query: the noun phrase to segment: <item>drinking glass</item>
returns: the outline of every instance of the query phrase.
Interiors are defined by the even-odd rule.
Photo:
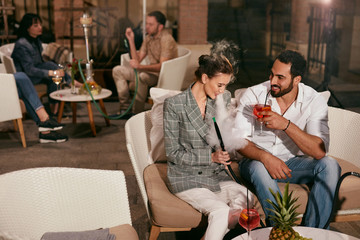
[[[259,226],[260,222],[260,218],[259,214],[257,210],[253,208],[248,209],[248,208],[244,209],[243,209],[240,215],[239,219],[239,223],[242,227],[246,229],[248,234],[248,239],[252,239],[250,237],[251,230]]]
[[[60,84],[62,80],[62,75],[64,74],[61,74],[61,70],[54,70],[54,76],[52,76],[52,80],[57,86],[57,91],[59,91],[59,84]],[[57,93],[57,97],[59,94],[60,93]]]
[[[259,114],[259,112],[266,111],[271,111],[271,107],[270,105],[260,104],[255,104],[253,108],[253,114],[259,119],[263,118],[264,116],[264,115]],[[259,121],[260,123],[260,130],[258,135],[261,136],[265,135],[263,133],[263,121]]]

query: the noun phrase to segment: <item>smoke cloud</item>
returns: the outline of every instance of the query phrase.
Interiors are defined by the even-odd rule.
[[[218,95],[215,102],[216,110],[216,114],[215,118],[220,130],[224,145],[226,150],[230,155],[232,159],[236,159],[241,155],[235,151],[246,146],[247,142],[248,141],[243,138],[239,136],[242,136],[240,129],[235,128],[235,119],[236,115],[235,113],[236,109],[232,105],[229,110],[225,107],[224,102],[222,95]],[[207,136],[207,140],[209,145],[217,149],[220,148],[220,143],[218,138],[216,132],[212,119],[208,119],[212,121],[208,123],[211,127]]]
[[[214,43],[213,44],[210,50],[210,54],[213,55],[221,55],[226,57],[230,62],[233,68],[234,73],[233,74],[234,76],[231,81],[235,81],[236,77],[239,72],[240,68],[241,50],[237,44],[236,44],[232,41],[223,39]]]

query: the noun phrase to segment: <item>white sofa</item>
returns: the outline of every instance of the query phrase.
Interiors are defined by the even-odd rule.
[[[173,231],[187,231],[205,224],[203,215],[185,202],[181,200],[171,193],[167,187],[167,165],[166,160],[153,163],[149,160],[149,155],[151,148],[151,129],[153,125],[151,119],[151,111],[146,111],[138,114],[129,119],[126,123],[125,128],[127,147],[141,193],[152,225],[150,235],[150,239],[157,239],[160,232]],[[331,140],[329,154],[337,159],[342,169],[342,173],[351,171],[360,172],[360,148],[357,146],[360,141],[360,114],[337,108],[329,107],[329,115],[330,137]],[[356,221],[360,220],[360,180],[355,177],[347,177],[341,185],[335,221]],[[290,184],[290,190],[294,192],[294,196],[299,198],[300,207],[298,212],[303,213],[305,209],[309,190],[306,185]],[[258,200],[256,206],[260,213],[263,213]],[[233,163],[232,169],[237,173],[237,164]],[[281,192],[285,184],[280,184]]]

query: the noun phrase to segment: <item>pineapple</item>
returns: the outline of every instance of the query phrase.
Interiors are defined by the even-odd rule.
[[[275,209],[267,209],[275,214],[268,217],[274,222],[274,226],[271,230],[269,237],[269,240],[274,240],[301,239],[308,239],[304,238],[292,228],[295,224],[295,222],[299,219],[298,216],[300,214],[295,211],[300,206],[295,204],[298,198],[292,198],[292,192],[289,194],[288,190],[289,184],[287,183],[282,197],[278,191],[275,195],[272,189],[269,189],[272,194],[276,200],[276,203],[268,199],[267,200],[273,207]]]

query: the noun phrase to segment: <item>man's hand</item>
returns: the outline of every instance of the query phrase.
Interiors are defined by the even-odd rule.
[[[211,159],[213,163],[214,162],[226,165],[230,165],[232,163],[228,160],[230,160],[230,157],[228,153],[229,152],[218,150],[217,151],[212,153],[211,155]]]
[[[262,162],[272,178],[275,179],[286,179],[287,177],[291,178],[291,171],[285,163],[280,159],[272,155],[268,155],[272,157],[262,160]]]
[[[133,30],[129,27],[127,28],[126,29],[125,34],[126,38],[130,41],[134,41],[134,34]]]
[[[275,112],[271,111],[263,111],[258,113],[264,116],[261,120],[260,118],[259,120],[264,122],[264,124],[267,128],[274,129],[282,130],[285,129],[288,123],[288,120],[282,116]]]
[[[140,63],[135,59],[131,59],[129,62],[130,66],[135,69],[138,69],[140,65]]]

